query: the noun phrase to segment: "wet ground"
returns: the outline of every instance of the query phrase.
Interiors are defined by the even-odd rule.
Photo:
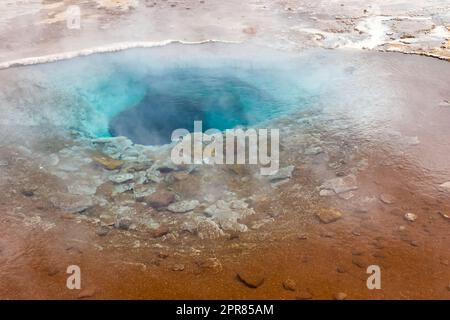
[[[217,298],[318,299],[348,298],[359,299],[449,299],[450,274],[449,263],[450,182],[450,145],[444,139],[449,134],[450,64],[436,59],[398,54],[337,50],[315,52],[311,61],[338,71],[329,78],[334,81],[327,96],[306,110],[263,124],[281,130],[280,175],[275,179],[260,177],[253,166],[222,166],[176,167],[167,164],[167,149],[142,148],[121,140],[110,141],[86,139],[71,135],[66,129],[41,122],[43,113],[50,118],[51,112],[43,105],[36,109],[35,99],[46,97],[40,83],[24,80],[30,67],[2,70],[2,85],[2,113],[9,115],[2,120],[3,141],[0,148],[1,163],[0,274],[0,297],[5,298]],[[82,291],[67,290],[68,265],[79,265],[82,272]],[[377,265],[381,268],[382,290],[367,290],[368,265]],[[183,200],[199,202],[188,213],[177,212],[169,206]],[[119,179],[118,174],[130,174],[134,184]],[[236,219],[223,219],[220,207]],[[156,200],[167,203],[161,207],[155,205]]]

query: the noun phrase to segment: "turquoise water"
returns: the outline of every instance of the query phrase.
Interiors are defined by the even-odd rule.
[[[275,58],[269,55],[242,55],[228,52],[224,54],[205,52],[196,48],[179,46],[175,48],[136,49],[116,53],[96,55],[40,66],[56,91],[72,98],[73,105],[57,106],[64,110],[77,109],[77,118],[69,117],[65,127],[90,137],[127,136],[136,143],[149,145],[169,143],[173,129],[184,128],[192,131],[194,121],[203,120],[203,130],[214,128],[221,130],[243,126],[251,126],[307,107],[319,98],[324,86],[324,81],[315,81],[322,76],[316,67],[310,65],[307,59],[282,56]]]

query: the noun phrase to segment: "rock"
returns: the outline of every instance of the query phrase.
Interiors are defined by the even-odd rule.
[[[283,287],[285,290],[292,291],[296,291],[296,282],[291,279],[288,279],[283,282]]]
[[[201,239],[217,239],[225,235],[223,231],[220,228],[218,224],[214,221],[205,217],[196,217],[191,221],[183,223],[182,230],[195,234]]]
[[[92,160],[103,167],[108,170],[115,170],[119,169],[123,166],[125,162],[121,160],[117,160],[105,155],[97,154],[99,155],[94,155],[92,156]]]
[[[133,180],[134,176],[133,174],[129,173],[119,173],[121,174],[117,174],[109,176],[108,179],[112,182],[116,184],[121,184]]]
[[[204,260],[202,260],[197,262],[197,264],[201,269],[205,269],[213,271],[214,273],[218,273],[222,271],[223,268],[221,263],[220,262],[217,258],[208,258]]]
[[[439,103],[439,107],[450,107],[450,100],[444,100]]]
[[[331,208],[322,208],[324,209],[320,209],[320,211],[316,213],[317,217],[319,218],[321,222],[326,224],[337,221],[338,220],[342,217],[342,213],[339,211],[335,209]]]
[[[167,208],[170,211],[174,213],[185,213],[193,210],[200,204],[199,201],[195,200],[185,200],[183,201],[182,201],[170,204]]]
[[[354,195],[355,195],[353,191],[350,191],[348,192],[341,193],[337,196],[339,196],[339,198],[346,200],[348,200],[354,197]]]
[[[33,197],[35,193],[34,194],[34,190],[29,189],[25,189],[21,191],[22,195],[24,195],[26,197]]]
[[[337,300],[345,300],[347,298],[347,294],[346,294],[342,292],[338,292],[340,293],[336,293],[334,296],[334,299]]]
[[[151,168],[146,171],[146,178],[150,181],[154,182],[155,183],[160,183],[162,180],[160,172],[155,170],[152,168]]]
[[[419,247],[419,242],[415,240],[411,240],[410,243],[411,246],[415,247]]]
[[[175,201],[175,194],[172,192],[164,190],[160,190],[150,195],[145,197],[144,200],[148,205],[156,209],[166,207],[170,204]]]
[[[288,179],[292,177],[293,170],[296,168],[292,165],[282,168],[280,168],[275,174],[271,175],[268,176],[269,181],[272,182],[279,182],[277,181]]]
[[[183,271],[185,268],[186,267],[182,264],[175,264],[172,268],[173,271]]]
[[[126,192],[134,190],[135,186],[135,184],[133,183],[124,183],[126,184],[122,184],[116,185],[114,186],[113,195],[121,194]]]
[[[145,196],[146,197],[156,192],[156,191],[155,187],[146,184],[144,185],[138,185],[134,186],[133,191],[134,197],[136,201],[141,202],[145,200]]]
[[[336,193],[332,190],[322,189],[321,191],[320,189],[319,195],[323,197],[332,196],[336,195]]]
[[[121,229],[124,230],[128,230],[130,227],[132,223],[132,220],[128,218],[121,218],[117,220],[115,224],[115,228]]]
[[[323,149],[321,147],[317,146],[318,147],[309,147],[305,149],[304,154],[307,155],[317,155],[323,152]]]
[[[152,230],[150,233],[153,238],[159,238],[165,235],[167,235],[170,231],[170,229],[166,226],[161,226],[156,229]]]
[[[416,215],[413,213],[406,213],[404,216],[404,218],[408,221],[413,222],[417,220],[417,215]]]
[[[65,193],[58,193],[50,197],[50,202],[56,207],[68,213],[80,213],[85,211],[90,208],[94,205],[92,198],[86,196],[78,195],[73,195]]]
[[[447,214],[441,211],[438,212],[441,216],[442,217],[445,219],[450,220],[450,215]]]
[[[450,181],[443,183],[440,185],[439,186],[440,189],[444,191],[450,191]]]
[[[77,298],[79,299],[83,299],[93,297],[95,295],[96,291],[94,288],[88,288],[90,289],[85,289],[80,292]]]
[[[219,200],[214,204],[206,208],[204,212],[207,216],[211,217],[222,229],[226,231],[239,232],[246,232],[249,228],[244,224],[240,223],[239,220],[249,215],[254,214],[254,210],[250,208],[247,208],[248,204],[241,200],[233,200],[229,201]]]
[[[363,259],[358,257],[353,257],[352,262],[352,263],[360,268],[366,268],[368,266],[367,262]]]
[[[347,175],[349,176],[335,178],[325,181],[320,187],[320,189],[325,189],[332,190],[336,193],[338,194],[350,191],[357,190],[358,188],[357,183],[356,176],[352,175]]]
[[[238,272],[237,273],[237,279],[247,286],[248,287],[253,288],[257,288],[261,286],[264,283],[265,279],[264,275],[261,274],[254,270],[250,269],[248,270],[242,270]]]
[[[178,167],[173,163],[171,159],[167,159],[167,160],[163,162],[161,161],[157,161],[152,167],[153,170],[156,170],[162,173],[167,173],[173,171],[177,171],[178,169]]]
[[[99,227],[96,231],[96,234],[99,236],[106,236],[109,232],[110,231],[108,227],[104,226]]]
[[[311,300],[313,297],[311,293],[308,289],[304,290],[301,290],[301,291],[297,293],[296,299],[299,300]]]
[[[92,196],[96,194],[97,190],[98,183],[94,181],[88,181],[90,180],[82,181],[77,181],[73,180],[75,181],[71,181],[71,183],[68,183],[67,188],[70,194]]]
[[[383,193],[383,194],[380,195],[380,200],[384,203],[390,205],[390,204],[394,204],[395,202],[395,198],[391,195]]]
[[[337,272],[343,274],[341,273],[346,273],[347,271],[347,270],[344,266],[340,265],[336,268],[336,270]]]
[[[91,141],[94,147],[99,148],[105,154],[112,157],[117,158],[121,156],[125,151],[127,149],[133,146],[133,142],[126,137],[120,136],[121,137],[116,137],[98,138]]]

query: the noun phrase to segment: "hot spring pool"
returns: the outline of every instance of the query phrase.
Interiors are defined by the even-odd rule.
[[[100,54],[30,67],[47,93],[51,92],[57,99],[42,98],[41,104],[59,114],[58,120],[51,120],[68,130],[73,130],[87,137],[126,136],[137,144],[154,145],[169,143],[172,131],[179,128],[193,130],[194,121],[202,121],[203,130],[214,128],[221,130],[243,126],[258,125],[276,118],[305,108],[317,102],[331,86],[330,73],[335,77],[344,72],[343,67],[330,65],[324,69],[320,63],[320,55],[316,54],[313,63],[309,55],[299,55],[252,49],[242,50],[236,45],[213,44],[199,46],[174,44],[169,46],[146,49],[135,49],[114,53]]]

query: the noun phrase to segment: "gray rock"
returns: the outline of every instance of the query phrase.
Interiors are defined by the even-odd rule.
[[[134,183],[129,183],[125,184],[120,184],[115,186],[114,189],[113,194],[115,195],[120,194],[125,192],[130,191],[134,189],[135,185]]]
[[[292,177],[293,170],[295,169],[295,166],[291,165],[283,168],[280,168],[275,174],[268,176],[269,181],[272,182],[276,182],[282,180],[288,179]]]
[[[357,183],[356,176],[352,175],[347,175],[349,176],[335,178],[325,181],[320,187],[320,189],[324,189],[331,190],[338,194],[350,191],[357,190],[358,188]]]
[[[205,209],[204,213],[208,216],[212,217],[213,220],[218,223],[223,230],[228,231],[241,232],[245,232],[249,229],[247,226],[237,221],[249,215],[254,214],[254,210],[246,207],[248,206],[243,200],[235,200],[227,202],[228,201],[220,200],[214,204]]]
[[[124,230],[128,230],[132,224],[132,220],[128,218],[121,218],[117,220],[115,224],[115,228],[121,229]]]
[[[200,204],[199,201],[195,200],[183,200],[185,201],[181,201],[170,204],[167,209],[172,212],[175,213],[185,213],[193,210]]]
[[[317,146],[318,147],[309,147],[305,149],[304,154],[307,155],[317,155],[323,152],[323,149],[321,147]]]
[[[73,195],[65,193],[59,193],[50,197],[50,202],[56,207],[68,213],[80,213],[90,208],[94,205],[92,197],[77,195]]]
[[[224,236],[225,234],[216,222],[211,219],[204,217],[196,217],[189,221],[185,222],[182,226],[182,230],[190,232],[190,233],[195,234],[201,239],[206,239],[208,240],[217,239]]]
[[[322,197],[333,196],[337,194],[332,190],[324,189],[323,189],[321,191],[320,189],[319,195]]]
[[[112,182],[116,184],[120,184],[123,183],[128,182],[134,179],[134,175],[130,173],[121,173],[113,175],[112,175],[107,178]]]

